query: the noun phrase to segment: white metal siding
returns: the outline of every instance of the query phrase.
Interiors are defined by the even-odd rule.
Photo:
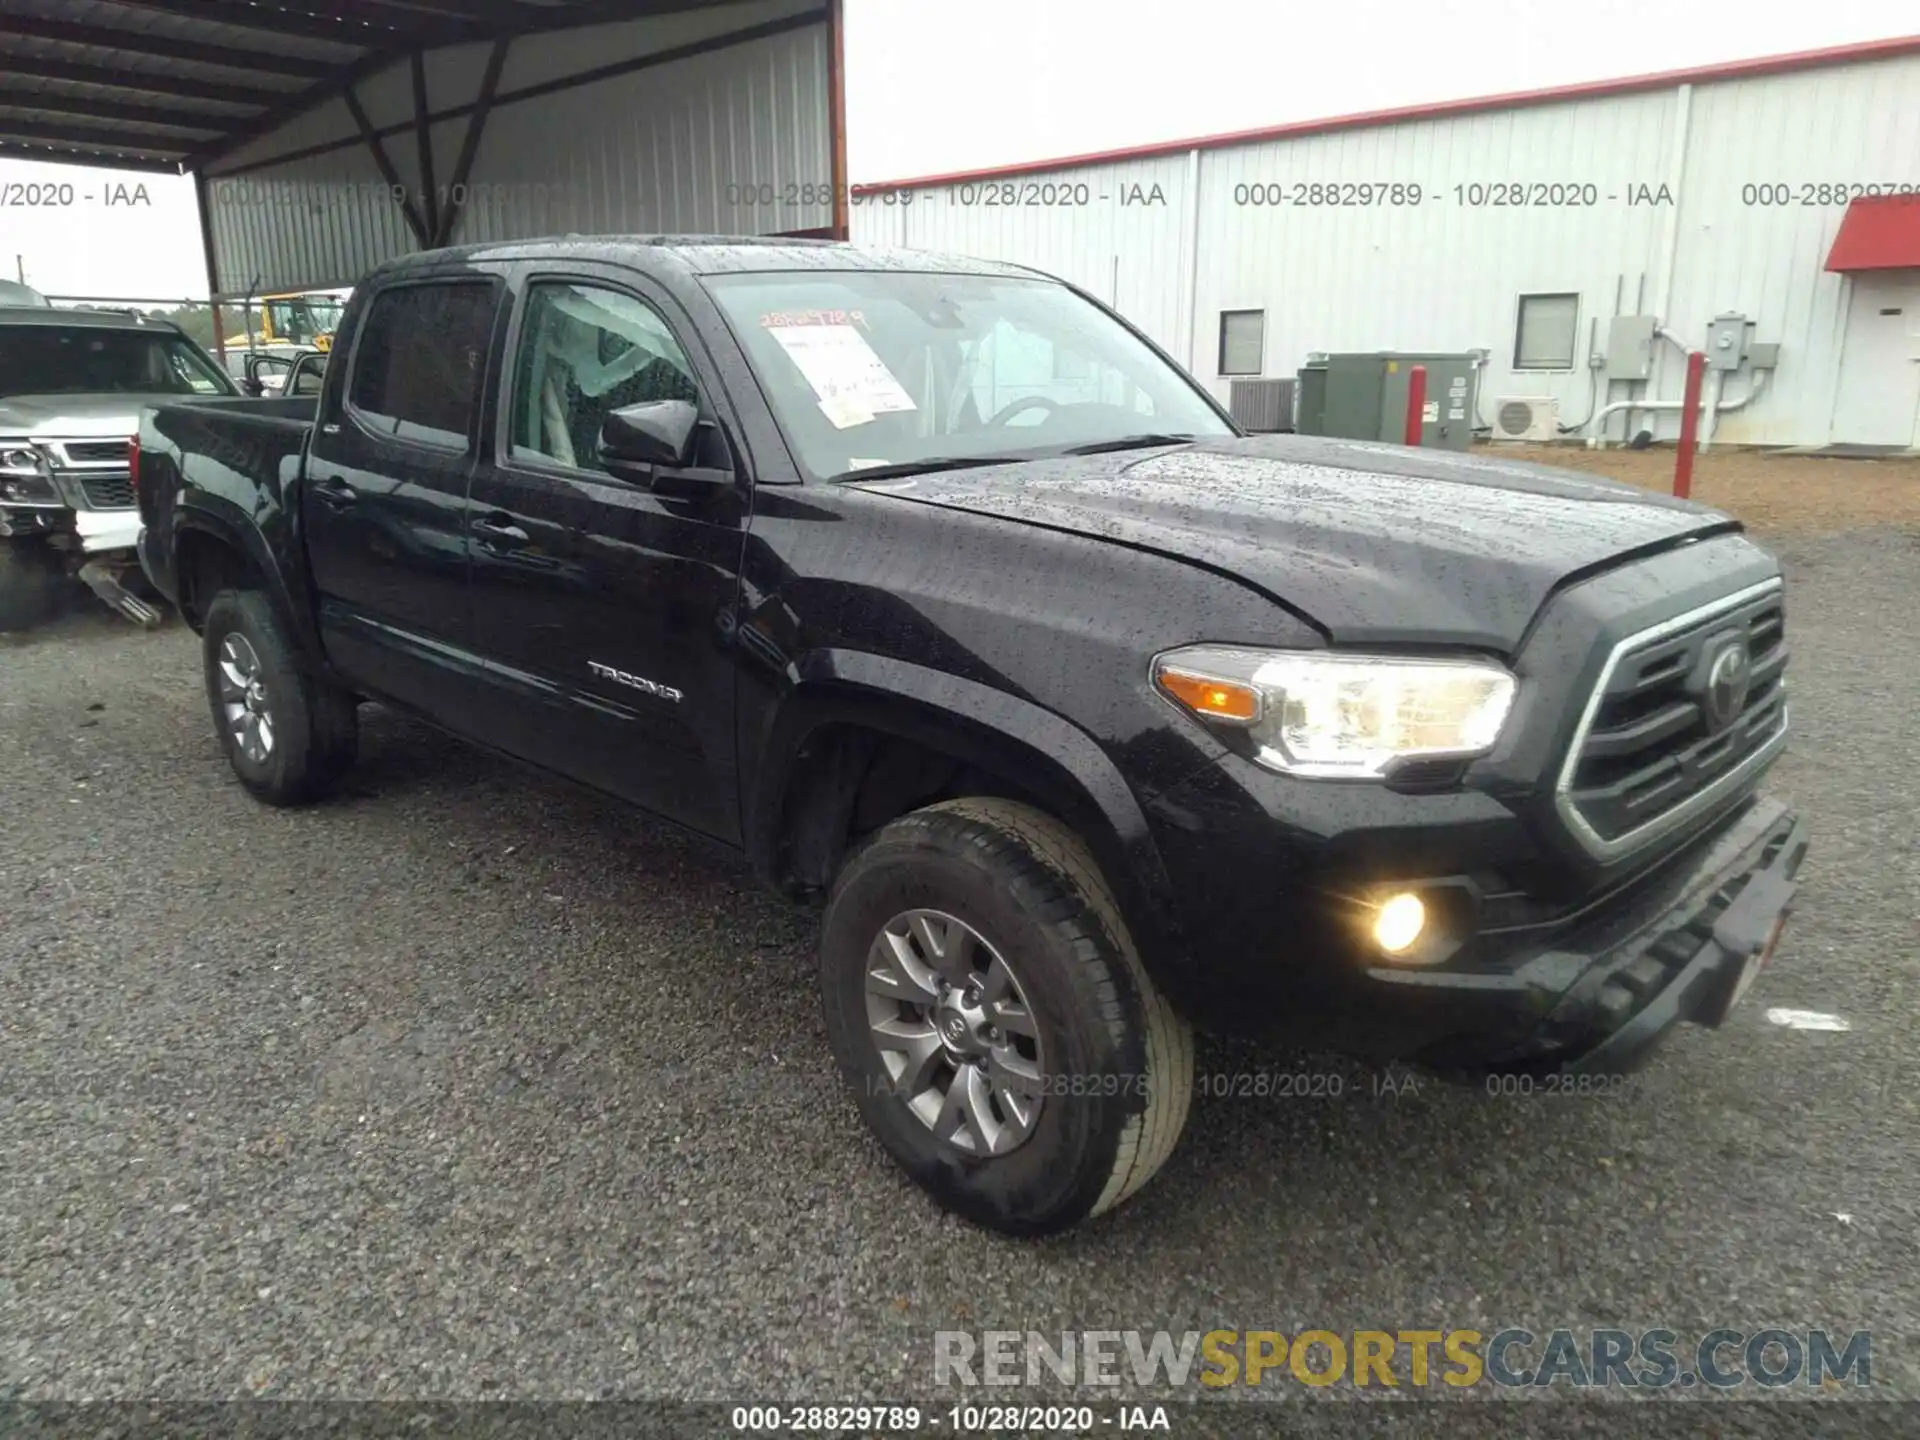
[[[1202,153],[1202,252],[1195,346],[1203,377],[1224,397],[1226,385],[1214,372],[1220,310],[1263,309],[1267,312],[1266,374],[1291,375],[1312,351],[1460,351],[1483,346],[1492,353],[1481,378],[1483,414],[1494,394],[1557,395],[1570,418],[1584,416],[1591,377],[1584,365],[1592,316],[1610,312],[1617,283],[1624,284],[1629,309],[1641,274],[1658,269],[1658,209],[1627,203],[1641,181],[1657,185],[1667,168],[1663,131],[1671,96],[1660,94],[1617,101],[1485,114],[1328,134]],[[1517,296],[1533,292],[1577,292],[1581,299],[1574,370],[1513,372]],[[1476,206],[1456,198],[1455,187],[1533,182],[1595,185],[1599,203],[1591,207]],[[1294,204],[1295,186],[1349,183],[1388,187],[1389,204]],[[1272,182],[1288,202],[1278,206],[1241,203]],[[1395,185],[1419,187],[1420,203],[1391,204]]]
[[[1904,183],[1920,187],[1920,56],[1701,87],[1694,94],[1693,137],[1672,306],[1678,328],[1691,344],[1702,344],[1706,322],[1716,313],[1737,309],[1759,322],[1755,338],[1782,344],[1780,366],[1759,402],[1720,421],[1715,438],[1733,443],[1818,444],[1842,437],[1829,434],[1848,312],[1849,278],[1823,270],[1845,205],[1799,203],[1803,184]],[[1741,192],[1750,182],[1791,184],[1794,204],[1750,207]],[[1679,394],[1677,355],[1668,393]],[[1729,382],[1729,394],[1746,387],[1742,377]]]
[[[1165,157],[1090,170],[1035,175],[1016,180],[930,187],[900,194],[911,203],[890,203],[887,194],[863,196],[850,210],[850,235],[855,242],[937,249],[1030,265],[1078,285],[1114,307],[1183,359],[1176,342],[1182,325],[1180,276],[1187,270],[1182,252],[1188,168],[1185,157]]]
[[[869,197],[851,213],[854,238],[979,254],[1053,269],[1109,297],[1112,255],[1120,254],[1119,306],[1224,398],[1229,382],[1216,374],[1220,311],[1266,311],[1265,374],[1291,375],[1311,351],[1489,349],[1480,389],[1483,418],[1500,395],[1558,397],[1564,423],[1577,424],[1610,399],[1679,397],[1684,363],[1675,346],[1658,345],[1651,385],[1599,382],[1585,364],[1591,346],[1604,351],[1610,316],[1654,312],[1689,345],[1702,347],[1711,317],[1735,309],[1757,322],[1755,340],[1781,344],[1781,365],[1756,404],[1721,421],[1715,439],[1739,443],[1826,443],[1844,334],[1848,280],[1821,270],[1845,204],[1799,205],[1802,183],[1920,184],[1920,55],[1819,69],[1354,129],[1200,150],[1195,245],[1185,243],[1186,155],[1032,173],[1026,183],[1085,184],[1097,195],[1152,174],[1170,199],[1165,211],[1125,213],[1112,204],[994,210],[954,205],[934,186],[903,207]],[[1512,361],[1519,295],[1570,291],[1582,297],[1572,370],[1515,372]],[[1453,187],[1504,181],[1595,185],[1596,206],[1473,207]],[[1319,182],[1420,184],[1420,205],[1293,205],[1291,186]],[[1793,206],[1746,205],[1741,186],[1770,180],[1794,186]],[[1289,202],[1275,207],[1236,202],[1238,185],[1282,184]],[[1633,421],[1671,439],[1679,423],[1672,411]],[[1672,185],[1672,205],[1634,202]],[[1749,384],[1745,371],[1727,383],[1733,397]]]
[[[501,95],[745,30],[799,21],[754,39],[523,99],[502,98],[487,119],[454,242],[509,239],[572,231],[766,233],[831,226],[828,34],[818,0],[767,0],[763,3],[517,38],[501,74]],[[335,99],[289,122],[210,173],[211,210],[223,292],[348,284],[379,262],[418,247],[342,101]],[[477,93],[489,46],[463,45],[426,56],[429,105],[434,111],[472,103]],[[357,92],[375,128],[412,121],[411,68],[404,61],[365,80]],[[435,191],[446,198],[469,120],[460,114],[431,125]],[[409,191],[420,191],[417,139],[410,127],[382,139],[386,154]],[[301,150],[350,142],[303,156]]]

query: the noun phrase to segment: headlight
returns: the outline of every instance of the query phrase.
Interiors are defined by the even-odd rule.
[[[43,473],[39,453],[29,446],[8,442],[0,442],[0,474],[19,476],[24,475],[37,476]]]
[[[1489,661],[1419,659],[1331,653],[1270,651],[1219,646],[1196,646],[1164,653],[1153,661],[1152,677],[1159,690],[1202,719],[1247,730],[1256,748],[1255,759],[1273,769],[1297,776],[1319,778],[1376,778],[1394,761],[1427,758],[1466,758],[1491,751],[1511,708],[1516,688],[1514,675]]]

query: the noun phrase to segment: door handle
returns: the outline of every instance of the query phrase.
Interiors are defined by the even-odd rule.
[[[524,529],[511,523],[510,517],[501,514],[478,517],[471,522],[471,529],[482,537],[484,541],[507,546],[523,545],[529,542],[531,536]]]
[[[342,509],[356,502],[359,497],[356,491],[337,475],[318,480],[313,487],[315,496],[324,503],[335,509]]]

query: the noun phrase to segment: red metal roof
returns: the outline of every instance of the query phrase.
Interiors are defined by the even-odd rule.
[[[1920,193],[1855,197],[1843,217],[1824,268],[1829,271],[1844,272],[1920,267]]]
[[[1920,53],[1920,34],[1621,78],[1372,111],[992,167],[855,185],[853,191],[860,193],[985,180],[1132,160],[1351,129],[1604,97],[1676,86],[1732,80]]]

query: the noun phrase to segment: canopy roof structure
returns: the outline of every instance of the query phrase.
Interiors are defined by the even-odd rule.
[[[393,62],[421,50],[701,8],[694,0],[273,0],[0,0],[0,157],[170,172],[197,170]]]

